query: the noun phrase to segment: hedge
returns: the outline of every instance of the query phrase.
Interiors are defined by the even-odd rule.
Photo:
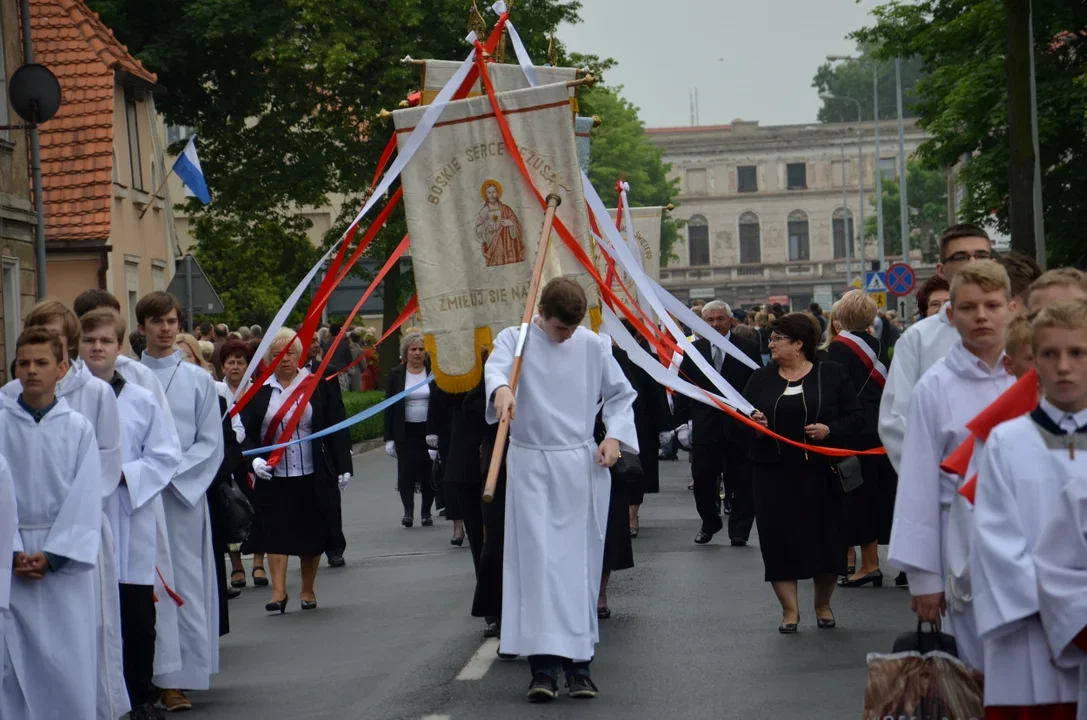
[[[347,417],[349,418],[379,403],[385,399],[385,393],[381,391],[360,392],[350,391],[343,394],[343,398]],[[350,427],[352,444],[371,439],[382,437],[384,430],[384,420],[383,413],[379,413]]]

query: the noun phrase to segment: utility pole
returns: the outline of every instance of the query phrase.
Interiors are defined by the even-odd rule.
[[[878,85],[879,63],[873,59],[873,66],[874,80],[873,84],[874,102],[875,137],[876,165],[876,198],[877,220],[877,243],[879,263],[878,271],[883,272],[886,267],[882,194],[882,162],[880,146],[880,119]]]
[[[1040,133],[1038,121],[1036,73],[1035,62],[1035,49],[1033,27],[1033,6],[1028,2],[1030,6],[1028,21],[1029,34],[1031,38],[1030,55],[1030,77],[1032,144],[1034,156],[1034,186],[1033,191],[1034,233],[1036,257],[1036,261],[1044,272],[1047,267],[1047,248],[1045,234],[1040,151]]]
[[[1009,215],[1012,249],[1033,257],[1038,254],[1035,243],[1034,192],[1035,170],[1034,143],[1031,116],[1031,0],[1004,0],[1007,28],[1007,50],[1005,64],[1008,94],[1008,131],[1009,153],[1008,181]]]
[[[908,173],[906,156],[904,146],[904,124],[903,95],[901,73],[901,58],[895,58],[896,73],[898,140],[899,180],[900,200],[901,248],[904,262],[909,263],[910,259],[910,239],[909,216],[907,192],[907,179]]]

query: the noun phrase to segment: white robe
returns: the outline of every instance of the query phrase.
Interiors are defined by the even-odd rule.
[[[624,452],[639,452],[632,408],[636,394],[612,356],[609,340],[580,326],[566,343],[554,344],[534,322],[529,329],[508,452],[503,579],[501,652],[522,655],[550,654],[578,661],[590,661],[599,638],[596,606],[600,585],[610,492],[610,472],[595,463],[597,447],[592,435],[601,397],[607,436],[619,441]],[[485,367],[486,390],[490,398],[497,388],[508,383],[519,329],[509,328],[499,333]],[[492,403],[487,405],[487,422],[497,422]]]
[[[1036,575],[1032,552],[1069,477],[1087,475],[1087,452],[1080,452],[1073,460],[1066,449],[1054,450],[1048,448],[1032,418],[1025,416],[999,425],[991,434],[980,460],[974,512],[974,535],[971,552],[971,571],[975,620],[985,648],[985,706],[1028,706],[1076,702],[1078,673],[1054,666],[1040,618]]]
[[[5,459],[0,454],[0,677],[2,673],[4,652],[4,628],[6,616],[9,609],[12,572],[14,537],[18,524],[14,485],[10,469]]]
[[[198,366],[184,361],[181,351],[177,350],[166,358],[156,359],[144,354],[142,362],[153,370],[164,390],[181,441],[182,461],[167,490],[162,495],[174,573],[175,589],[185,603],[178,610],[182,670],[154,677],[155,684],[160,688],[208,689],[211,675],[219,671],[219,642],[218,591],[209,516],[205,495],[222,461],[224,455],[218,396],[211,375]]]
[[[909,327],[895,345],[893,361],[890,366],[879,409],[878,431],[888,457],[896,471],[900,471],[912,392],[920,379],[936,362],[945,356],[950,348],[960,337],[948,318],[949,303],[945,303],[939,312]]]
[[[1072,642],[1087,625],[1087,477],[1081,474],[1069,478],[1060,497],[1049,509],[1046,526],[1034,551],[1034,558],[1037,576],[1039,608],[1043,627],[1056,664],[1062,667],[1079,669],[1078,720],[1087,720],[1087,653]]]
[[[14,539],[15,550],[31,554],[46,552],[68,559],[66,564],[39,580],[12,578],[11,613],[5,632],[6,649],[0,686],[0,716],[6,720],[92,720],[96,717],[98,652],[95,598],[95,570],[99,557],[102,517],[100,485],[101,468],[93,426],[80,414],[72,411],[65,400],[60,398],[39,424],[11,398],[5,396],[0,414],[0,453],[9,460],[15,482],[19,529]]]
[[[99,617],[98,624],[99,663],[98,674],[98,720],[115,720],[131,710],[123,669],[123,656],[115,533],[108,517],[104,517],[101,527],[102,535],[96,583],[96,608]],[[95,377],[82,360],[76,358],[56,388],[56,397],[65,399],[71,409],[87,418],[94,428],[100,457],[101,473],[100,481],[104,514],[108,497],[114,493],[119,485],[123,460],[120,416],[115,395],[109,384]],[[12,380],[2,388],[7,397],[17,398],[22,391],[20,380]]]
[[[946,590],[945,555],[951,504],[956,497],[961,479],[943,472],[939,467],[944,458],[968,437],[967,424],[1015,382],[1014,377],[1006,373],[1000,360],[992,369],[968,351],[960,341],[954,343],[945,357],[932,366],[916,385],[910,404],[888,557],[890,565],[908,573],[911,595],[942,593]],[[983,669],[983,652],[974,626],[972,609],[967,601],[958,609],[949,607],[943,629],[957,638],[960,659],[972,668]]]

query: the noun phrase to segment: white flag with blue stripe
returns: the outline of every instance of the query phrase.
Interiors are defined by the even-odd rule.
[[[205,205],[210,203],[210,195],[197,153],[195,143],[196,135],[189,139],[185,148],[174,163],[173,170],[182,181],[188,191]]]

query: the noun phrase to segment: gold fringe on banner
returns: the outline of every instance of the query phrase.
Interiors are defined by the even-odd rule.
[[[493,339],[491,329],[485,326],[475,329],[474,340],[476,359],[476,364],[470,372],[460,375],[450,375],[442,372],[439,366],[440,359],[437,352],[435,339],[432,334],[424,334],[424,346],[431,359],[431,369],[438,387],[448,393],[465,393],[474,389],[479,383],[482,378],[483,358],[481,349],[486,348],[489,353],[492,348]]]

